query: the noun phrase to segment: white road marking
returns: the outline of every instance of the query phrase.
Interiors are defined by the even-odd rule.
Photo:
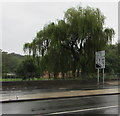
[[[54,113],[50,113],[49,115],[60,114],[72,113],[81,112],[88,111],[97,110],[106,109],[118,107],[118,105],[114,105],[116,106],[108,106],[104,107],[92,108],[79,110],[70,111],[58,112]]]

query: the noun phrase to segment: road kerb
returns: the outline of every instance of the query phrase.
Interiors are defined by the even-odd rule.
[[[40,93],[36,94],[33,94],[20,96],[16,96],[19,98],[15,98],[15,95],[13,98],[13,96],[10,98],[2,99],[1,103],[2,101],[2,103],[17,102],[28,101],[43,100],[58,99],[69,98],[78,97],[93,96],[109,95],[113,95],[120,94],[118,91],[118,89],[105,89],[103,90],[93,90],[77,91],[72,91],[62,92],[58,92],[43,94],[38,94]]]

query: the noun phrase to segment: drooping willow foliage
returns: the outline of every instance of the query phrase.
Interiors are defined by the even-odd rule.
[[[113,37],[115,33],[113,29],[104,27],[105,19],[105,17],[97,7],[97,9],[89,7],[85,8],[78,7],[80,8],[70,8],[65,12],[64,17],[63,19],[57,21],[57,23],[52,22],[47,25],[44,26],[42,30],[39,31],[36,35],[35,39],[30,43],[25,43],[24,46],[24,51],[35,59],[36,63],[37,64],[39,68],[41,73],[45,72],[46,70],[50,76],[51,72],[56,78],[59,73],[61,73],[63,78],[66,76],[71,77],[69,76],[75,77],[75,76],[79,77],[81,71],[81,75],[91,73],[95,71],[95,63],[94,65],[95,59],[95,52],[100,50],[104,50],[106,46],[106,45],[110,44]]]

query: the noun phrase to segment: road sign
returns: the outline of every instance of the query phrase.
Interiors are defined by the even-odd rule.
[[[96,68],[99,69],[104,69],[105,67],[105,51],[98,51],[97,53],[96,51],[96,56],[95,60]]]
[[[97,79],[99,85],[99,69],[103,69],[103,85],[104,83],[104,75],[105,61],[105,51],[103,50],[104,51],[100,51],[96,52],[95,57],[95,61],[96,69],[98,70],[97,74],[97,76],[98,74]]]

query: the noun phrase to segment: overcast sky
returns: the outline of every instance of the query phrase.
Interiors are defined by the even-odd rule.
[[[49,23],[50,22],[55,21],[58,19],[62,19],[66,10],[71,7],[81,6],[83,7],[90,6],[95,8],[99,8],[101,11],[105,16],[106,17],[105,24],[106,27],[110,27],[114,29],[116,33],[113,43],[117,42],[118,36],[118,3],[116,2],[80,2],[82,3],[78,2],[20,2],[11,2],[9,3],[7,2],[2,4],[2,49],[5,51],[10,53],[13,52],[20,54],[23,54],[23,44],[26,42],[31,42],[34,38],[35,37],[37,32],[42,29],[44,25]]]

